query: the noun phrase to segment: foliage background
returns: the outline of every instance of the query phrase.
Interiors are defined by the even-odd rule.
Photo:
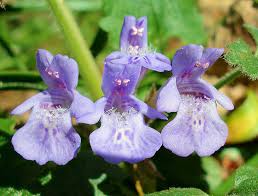
[[[10,140],[15,131],[25,123],[29,115],[10,117],[9,111],[44,87],[35,67],[35,53],[38,48],[44,48],[55,54],[60,53],[75,56],[58,24],[51,8],[45,0],[10,0],[2,2],[0,10],[0,182],[0,195],[29,195],[33,194],[50,195],[141,195],[174,187],[189,188],[193,189],[171,189],[165,192],[156,193],[153,195],[201,195],[212,194],[216,195],[233,194],[244,195],[249,194],[258,194],[258,160],[257,156],[258,114],[258,88],[256,79],[258,74],[258,54],[256,46],[258,38],[258,2],[254,0],[149,0],[64,0],[74,16],[84,38],[95,60],[99,70],[103,70],[103,58],[112,51],[119,49],[119,35],[124,15],[148,16],[149,42],[152,47],[171,58],[176,50],[182,46],[190,43],[201,44],[207,47],[218,47],[227,48],[226,53],[208,72],[204,77],[210,82],[214,84],[234,67],[244,73],[231,83],[220,89],[232,99],[236,107],[235,111],[228,113],[219,107],[219,111],[228,124],[230,133],[226,146],[217,152],[213,156],[201,158],[195,155],[185,158],[177,157],[162,147],[153,158],[134,165],[126,164],[112,165],[107,163],[92,153],[87,139],[94,127],[80,124],[75,126],[83,140],[79,155],[65,166],[58,166],[53,163],[49,163],[44,166],[39,166],[33,162],[24,160],[12,148]],[[138,97],[154,106],[156,92],[171,74],[169,73],[162,74],[149,71],[141,82],[136,93]],[[89,89],[83,84],[91,82],[80,77],[79,89],[82,93],[90,97]],[[167,122],[155,121],[148,121],[150,125],[160,131]],[[173,118],[176,114],[170,114],[169,119]],[[236,168],[243,166],[235,173]]]

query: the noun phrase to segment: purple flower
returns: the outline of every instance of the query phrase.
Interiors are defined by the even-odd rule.
[[[40,49],[37,53],[36,58],[37,62],[37,66],[42,78],[47,85],[48,89],[33,96],[17,107],[11,113],[15,115],[19,115],[31,109],[32,107],[32,112],[28,121],[25,125],[16,132],[12,139],[12,143],[16,152],[23,156],[26,160],[35,160],[38,164],[42,165],[49,161],[52,161],[62,166],[75,157],[80,146],[81,141],[80,137],[76,132],[72,126],[71,117],[79,118],[83,114],[94,111],[94,106],[93,102],[79,94],[75,89],[78,81],[78,68],[77,64],[73,59],[60,55],[52,56],[48,51]]]
[[[157,118],[166,119],[166,117],[132,95],[139,77],[141,66],[135,66],[118,64],[114,64],[107,60],[105,63],[102,87],[104,93],[104,97],[98,100],[95,104],[95,114],[88,114],[78,119],[79,122],[86,122],[89,117],[91,118],[95,117],[95,124],[101,117],[101,127],[90,134],[90,144],[93,152],[102,157],[107,161],[111,163],[118,163],[122,161],[133,163],[152,157],[162,144],[161,136],[159,132],[145,125],[143,115],[144,114],[150,118]]]
[[[208,156],[212,154],[221,147],[225,143],[227,136],[227,126],[220,118],[216,109],[216,101],[222,105],[226,110],[232,110],[234,107],[230,99],[218,91],[210,84],[200,78],[200,76],[223,54],[223,49],[211,48],[203,49],[203,46],[193,45],[188,45],[177,51],[172,61],[172,69],[173,75],[164,87],[160,91],[157,102],[157,107],[159,111],[173,112],[177,112],[177,115],[174,120],[166,125],[162,131],[161,136],[162,134],[163,145],[174,153],[180,156],[187,156],[195,151],[200,156]]]
[[[151,51],[148,47],[147,36],[147,17],[142,17],[137,20],[134,16],[125,16],[120,38],[120,47],[121,51],[117,51],[110,54],[107,58],[111,63],[116,64],[121,64],[126,65],[131,64],[143,67],[142,72],[144,72],[145,68],[153,70],[160,72],[167,71],[171,70],[170,60],[162,54]]]

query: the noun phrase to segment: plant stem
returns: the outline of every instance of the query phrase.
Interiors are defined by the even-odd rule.
[[[38,84],[22,82],[0,82],[0,90],[22,90],[20,89],[25,90],[33,90],[31,89],[35,90],[42,91],[46,89],[46,86],[42,84]]]
[[[102,1],[100,0],[88,1],[82,0],[79,0],[75,1],[67,1],[67,4],[70,9],[78,12],[82,11],[99,11],[102,7]],[[34,1],[34,2],[30,0],[24,0],[22,1],[18,1],[11,5],[11,8],[15,9],[19,9],[32,11],[47,10],[47,2],[43,1]]]
[[[231,191],[234,186],[235,176],[236,172],[235,172],[230,176],[223,182],[213,191],[212,195],[219,196],[226,195]],[[248,160],[244,166],[247,166],[258,167],[258,152],[257,154],[252,157],[252,158]]]
[[[11,82],[15,81],[16,82],[20,81],[27,82],[34,82],[32,83],[38,82],[42,82],[42,80],[40,76],[37,72],[22,72],[6,71],[1,71],[0,74],[0,81],[5,82]]]
[[[230,83],[234,80],[239,76],[240,76],[241,73],[239,69],[233,69],[232,71],[226,74],[214,85],[216,89],[217,88],[218,89],[222,87],[226,84]]]
[[[79,63],[80,73],[93,99],[97,99],[102,96],[101,85],[101,81],[102,81],[99,69],[98,68],[91,53],[87,44],[83,38],[72,14],[65,4],[63,0],[47,0],[52,10],[56,17],[57,21],[62,29],[70,50],[72,54]]]

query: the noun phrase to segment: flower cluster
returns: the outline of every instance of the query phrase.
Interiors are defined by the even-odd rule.
[[[37,66],[42,78],[47,85],[48,89],[32,97],[13,110],[11,114],[21,114],[32,108],[32,112],[27,123],[15,133],[12,139],[12,143],[16,151],[26,159],[35,161],[40,164],[44,164],[49,161],[62,165],[66,163],[76,156],[80,145],[81,139],[72,126],[71,117],[76,118],[76,123],[96,124],[101,118],[101,126],[90,134],[89,140],[93,152],[111,163],[118,163],[123,161],[131,163],[135,163],[151,157],[158,151],[162,144],[174,153],[180,156],[187,156],[194,152],[201,156],[209,156],[224,145],[227,135],[227,126],[220,118],[216,109],[216,100],[227,110],[233,109],[233,105],[227,97],[219,92],[211,85],[199,78],[223,53],[223,49],[209,48],[205,49],[201,46],[195,45],[188,45],[177,51],[171,63],[167,57],[148,48],[147,35],[147,21],[146,16],[138,19],[132,16],[126,16],[122,28],[120,42],[120,51],[116,51],[107,56],[104,63],[102,90],[105,95],[94,103],[75,90],[78,80],[78,66],[74,60],[62,55],[53,56],[45,50],[39,50],[37,54]],[[172,70],[173,76],[159,92],[157,99],[157,111],[135,97],[134,93],[138,83],[147,69],[160,72]],[[159,112],[177,112],[177,116],[165,126],[161,133],[146,125],[144,121],[144,115],[151,119],[157,118],[167,120],[166,116]]]

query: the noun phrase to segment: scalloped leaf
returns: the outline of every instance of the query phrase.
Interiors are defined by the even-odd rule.
[[[232,65],[239,68],[243,74],[248,76],[250,79],[254,80],[258,79],[258,57],[257,57],[253,54],[251,49],[248,44],[247,44],[242,40],[240,39],[228,45],[228,51],[224,56],[227,62]]]
[[[169,188],[171,189],[162,191],[149,194],[146,194],[146,196],[207,196],[209,195],[199,189],[195,188]]]
[[[9,187],[5,188],[7,187],[0,187],[0,195],[5,196],[39,196],[39,194],[33,194],[26,190],[17,190],[13,188]]]
[[[237,170],[235,177],[235,183],[234,188],[229,195],[233,195],[231,196],[237,195],[241,196],[242,195],[257,195],[258,193],[258,168],[245,166],[246,167],[241,167],[241,168]]]

